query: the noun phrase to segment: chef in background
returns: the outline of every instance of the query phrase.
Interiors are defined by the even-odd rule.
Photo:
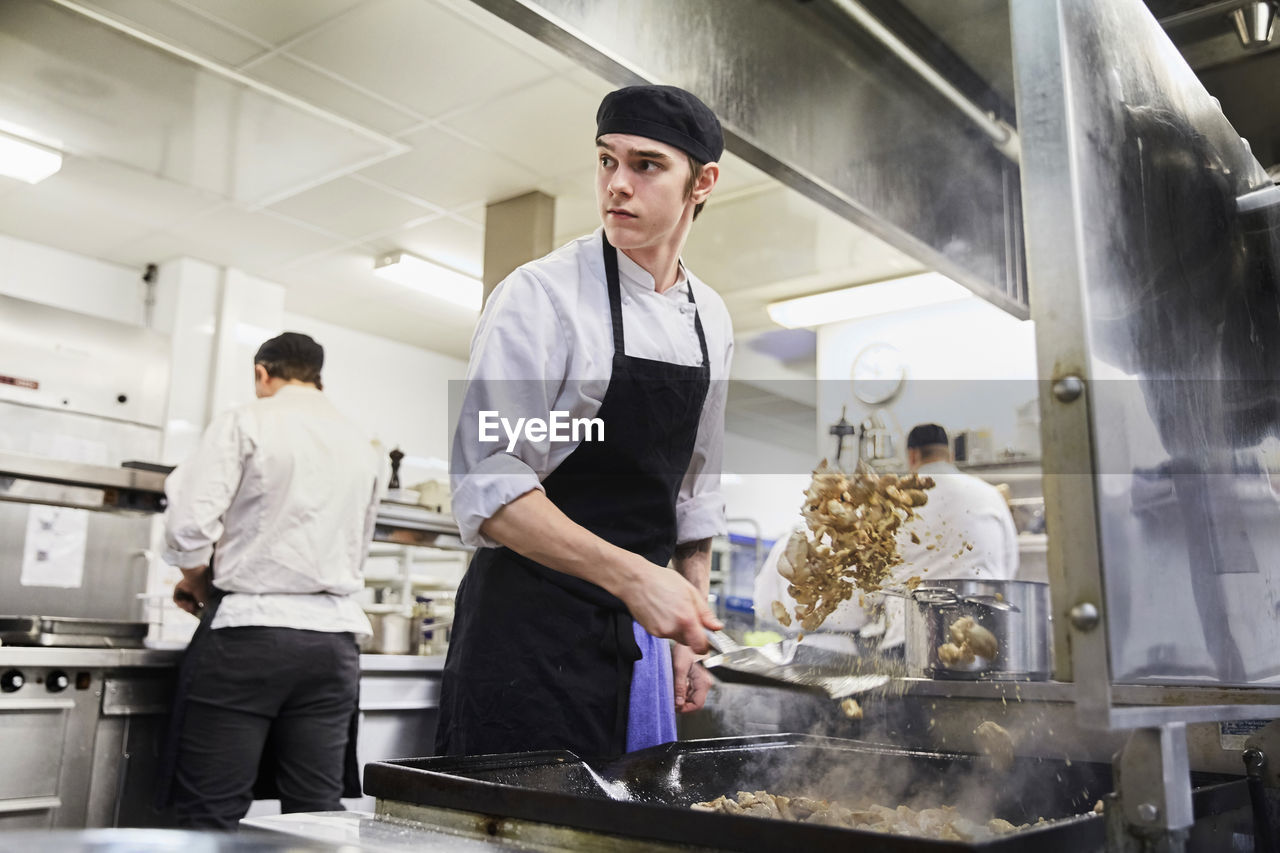
[[[904,527],[897,537],[902,563],[894,569],[893,585],[901,585],[916,576],[924,583],[940,580],[1010,580],[1016,577],[1019,566],[1017,531],[1006,499],[997,488],[972,475],[960,471],[953,462],[948,436],[943,426],[931,423],[913,426],[906,439],[909,470],[932,478],[936,485],[927,492],[928,504],[915,510],[920,517]],[[905,641],[904,599],[884,596],[885,627],[880,646],[882,651],[899,654]],[[869,636],[876,629],[866,628],[862,635]]]
[[[287,332],[262,344],[253,361],[256,400],[222,414],[210,424],[194,454],[166,481],[165,559],[184,574],[173,594],[177,605],[202,618],[182,663],[156,805],[163,809],[171,799],[180,827],[234,829],[255,798],[279,798],[284,813],[341,810],[340,796],[360,796],[355,750],[359,673],[357,638],[372,632],[355,594],[363,589],[362,571],[378,503],[381,460],[369,438],[330,403],[321,390],[322,347],[307,335]],[[257,786],[260,764],[267,770]]]
[[[607,94],[596,115],[596,198],[603,227],[513,271],[490,296],[473,337],[466,394],[454,440],[452,460],[453,509],[464,541],[480,546],[459,587],[453,630],[443,677],[437,753],[458,755],[568,748],[583,756],[613,755],[675,740],[675,714],[700,708],[712,679],[696,658],[707,649],[705,629],[722,627],[707,604],[711,538],[726,529],[720,482],[726,389],[732,350],[732,328],[724,301],[685,267],[681,256],[689,230],[718,180],[724,136],[715,113],[688,91],[668,86],[631,86]],[[601,424],[573,437],[526,434],[487,444],[477,422],[488,411],[507,418],[547,419],[552,411]]]

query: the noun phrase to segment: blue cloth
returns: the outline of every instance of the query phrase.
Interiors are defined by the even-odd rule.
[[[668,641],[654,637],[633,620],[633,633],[643,656],[634,665],[631,687],[626,746],[628,752],[634,751],[676,740],[676,728],[671,653]]]

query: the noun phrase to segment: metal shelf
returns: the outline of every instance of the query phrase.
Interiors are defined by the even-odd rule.
[[[462,542],[456,521],[450,516],[421,507],[384,501],[379,505],[372,541],[452,550],[469,551],[475,550]]]
[[[10,452],[0,452],[0,500],[78,508],[101,511],[152,513],[162,512],[166,504],[164,484],[167,475],[160,472],[130,468],[93,465]]]

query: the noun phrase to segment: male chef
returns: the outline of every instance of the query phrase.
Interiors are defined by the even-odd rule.
[[[320,389],[323,348],[307,335],[287,332],[262,344],[254,359],[255,401],[228,411],[212,421],[193,456],[170,476],[165,486],[169,501],[165,519],[166,561],[182,569],[183,579],[175,586],[174,601],[202,619],[184,659],[171,726],[168,759],[173,774],[163,776],[158,799],[162,807],[169,793],[181,827],[233,829],[252,803],[260,764],[274,769],[274,788],[266,780],[257,788],[261,796],[279,795],[283,812],[339,810],[341,796],[359,796],[358,768],[354,762],[359,666],[355,637],[371,633],[367,617],[353,596],[363,588],[362,569],[376,514],[380,460],[368,437],[334,408]]]
[[[670,86],[625,87],[604,97],[597,114],[595,189],[602,227],[511,273],[491,295],[473,337],[466,394],[452,449],[453,510],[465,542],[480,546],[458,590],[456,617],[444,672],[437,752],[460,755],[562,748],[587,756],[607,756],[675,740],[675,714],[701,708],[711,679],[696,659],[707,648],[705,629],[722,627],[707,605],[711,537],[726,529],[720,484],[726,386],[733,346],[730,320],[722,299],[686,267],[680,257],[692,223],[716,185],[723,146],[722,127],[713,112],[691,93]],[[521,418],[589,425],[577,431],[538,428],[495,441],[479,424]]]
[[[961,472],[953,463],[948,436],[943,426],[927,422],[911,428],[907,440],[908,467],[914,472],[933,479],[936,485],[928,491],[928,503],[916,510],[918,516],[897,539],[902,562],[895,570],[894,578],[899,584],[916,575],[926,582],[942,580],[1014,580],[1019,566],[1017,532],[1005,497],[993,486],[972,475]],[[884,602],[886,625],[879,649],[900,654],[905,641],[904,604],[901,598],[886,596]],[[913,532],[919,543],[906,538]]]

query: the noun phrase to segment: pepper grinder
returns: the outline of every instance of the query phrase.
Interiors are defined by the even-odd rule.
[[[398,447],[390,451],[389,455],[391,462],[391,475],[388,487],[389,490],[396,490],[400,489],[399,469],[401,462],[405,455]]]

